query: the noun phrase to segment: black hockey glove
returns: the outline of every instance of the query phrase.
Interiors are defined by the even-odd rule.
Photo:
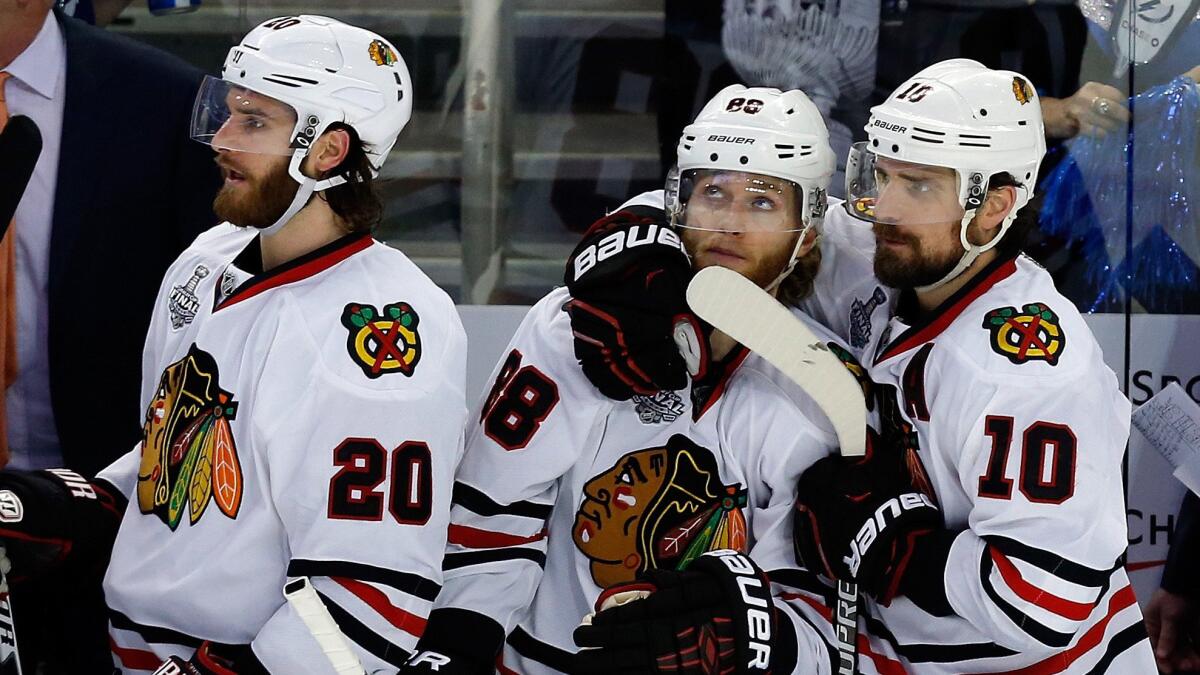
[[[119,492],[102,482],[91,482],[66,468],[35,471],[0,470],[0,540],[13,567],[8,580],[17,583],[38,576],[59,566],[70,556],[74,561],[85,565],[92,560],[107,560],[125,507],[125,499]]]
[[[268,672],[253,653],[250,645],[227,645],[204,641],[187,662],[178,657],[171,657],[160,666],[152,675],[268,675]]]
[[[748,556],[726,549],[701,555],[685,571],[651,570],[634,582],[607,589],[597,602],[598,612],[574,631],[574,642],[583,649],[576,654],[573,672],[577,674],[670,672],[707,675],[718,673],[769,673],[776,664],[795,661],[794,635],[791,641],[777,640],[778,624],[766,576]]]
[[[424,632],[413,654],[398,671],[402,675],[414,675],[422,673],[437,673],[441,675],[489,675],[495,671],[495,661],[504,642],[504,631],[502,626],[494,620],[472,611],[455,608],[440,608],[431,612]]]
[[[873,429],[868,429],[867,454],[860,458],[847,458],[837,455],[821,458],[805,471],[798,484],[794,518],[794,544],[798,561],[807,568],[832,578],[857,582],[861,590],[886,605],[898,594],[902,578],[918,546],[942,532],[941,512],[935,504],[919,459],[913,450],[901,450],[883,443]]]
[[[695,352],[692,375],[707,362],[707,343],[700,323],[686,305],[686,287],[694,272],[677,234],[662,219],[662,211],[641,206],[613,213],[592,225],[568,260],[564,279],[572,297],[566,308],[570,316],[574,340],[574,350],[585,375],[606,397],[624,401],[637,394],[650,395],[662,390],[679,390],[687,386],[689,369],[675,338],[676,326],[680,325],[691,351]]]

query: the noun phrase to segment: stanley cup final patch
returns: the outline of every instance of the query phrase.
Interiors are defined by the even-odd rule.
[[[204,265],[197,265],[189,279],[183,284],[173,286],[168,297],[168,306],[172,330],[179,330],[193,321],[200,306],[199,300],[195,291],[199,282],[210,274],[210,270]]]
[[[1021,364],[1033,361],[1043,361],[1052,366],[1057,364],[1064,348],[1066,340],[1057,315],[1044,303],[1025,304],[1020,311],[1010,306],[992,310],[985,315],[982,327],[990,331],[990,347],[997,353],[1005,357],[1014,364]]]
[[[350,357],[368,378],[374,379],[386,374],[398,372],[411,377],[420,358],[421,346],[418,332],[419,316],[406,301],[385,305],[381,311],[370,305],[362,303],[350,303],[345,306],[341,319],[343,324],[349,331],[347,346]]]

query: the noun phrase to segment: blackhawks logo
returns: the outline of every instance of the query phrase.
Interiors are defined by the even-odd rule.
[[[1044,303],[1025,304],[1019,313],[1014,307],[1004,307],[990,311],[984,316],[983,327],[990,331],[992,349],[1016,365],[1032,361],[1043,361],[1055,366],[1065,346],[1065,335],[1061,329],[1057,315]]]
[[[369,46],[369,56],[376,65],[381,66],[391,66],[397,62],[398,57],[394,50],[386,43],[382,40],[376,39]]]
[[[191,525],[198,521],[212,500],[228,518],[237,518],[242,496],[242,474],[230,423],[236,416],[238,405],[231,392],[221,389],[217,364],[213,357],[193,344],[183,358],[167,366],[161,375],[157,391],[146,412],[142,450],[137,486],[137,501],[142,513],[156,515],[174,531],[187,510]]]
[[[386,305],[381,313],[370,305],[354,303],[348,304],[343,311],[342,323],[349,330],[348,349],[351,358],[363,371],[368,378],[377,378],[384,374],[398,372],[411,376],[420,357],[420,339],[417,331],[419,316],[407,302]]]
[[[664,446],[634,451],[622,456],[610,469],[586,482],[583,498],[571,533],[576,546],[590,561],[591,576],[597,585],[604,588],[634,580],[639,573],[652,568],[683,569],[699,555],[711,550],[730,549],[747,552],[747,528],[743,510],[747,503],[746,491],[739,485],[722,485],[713,453],[676,434]]]
[[[1012,90],[1017,101],[1022,105],[1029,103],[1034,98],[1034,90],[1028,81],[1021,77],[1014,76],[1012,83]]]

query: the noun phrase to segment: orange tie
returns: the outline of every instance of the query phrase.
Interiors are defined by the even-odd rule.
[[[14,223],[10,223],[4,236],[0,243],[0,298],[4,303],[4,308],[0,312],[0,391],[0,468],[8,463],[9,455],[7,432],[7,415],[5,401],[7,389],[16,380],[17,371],[16,333],[17,329],[16,316],[15,264]],[[5,97],[5,84],[11,74],[0,70],[0,132],[5,128],[9,118],[9,114]]]

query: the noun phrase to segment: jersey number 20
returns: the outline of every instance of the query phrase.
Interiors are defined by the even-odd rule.
[[[332,519],[378,521],[383,519],[385,499],[388,511],[399,524],[423,525],[430,519],[432,504],[431,454],[427,443],[409,440],[392,451],[390,459],[382,446],[375,439],[349,438],[334,449],[333,462],[341,469],[330,479],[328,517]],[[390,463],[390,479],[387,497],[378,489],[388,474]]]

